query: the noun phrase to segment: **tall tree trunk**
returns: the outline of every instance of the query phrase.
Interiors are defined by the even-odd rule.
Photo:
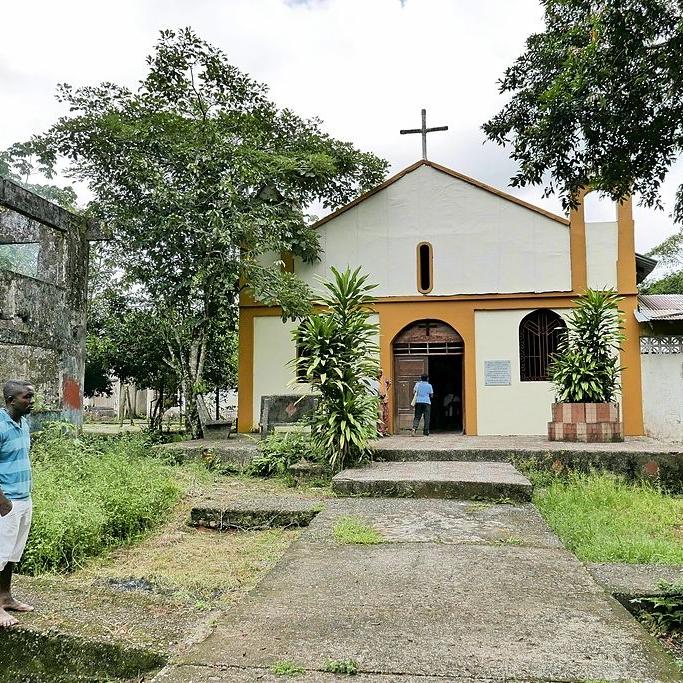
[[[119,427],[123,427],[124,418],[125,402],[125,398],[123,382],[119,378],[119,388],[118,415]]]
[[[193,438],[201,438],[203,434],[202,424],[199,418],[197,403],[197,397],[200,392],[203,378],[203,370],[206,347],[206,340],[204,334],[200,332],[190,346],[186,363],[186,379],[183,385],[186,408],[186,427],[191,434]]]

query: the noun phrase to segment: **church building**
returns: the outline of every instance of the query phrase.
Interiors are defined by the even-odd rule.
[[[321,260],[313,265],[290,259],[286,265],[317,291],[321,286],[318,278],[329,279],[331,268],[359,267],[376,284],[374,314],[379,326],[380,365],[389,381],[389,432],[405,433],[412,419],[412,386],[422,373],[428,374],[434,389],[432,428],[475,435],[545,435],[555,394],[547,377],[548,363],[573,300],[587,288],[615,288],[623,298],[625,334],[622,355],[622,412],[625,435],[643,435],[640,345],[637,311],[637,271],[631,201],[618,204],[613,222],[586,223],[582,204],[566,218],[546,211],[477,180],[425,159],[415,163],[316,223],[323,252]],[[243,297],[240,308],[239,379],[239,431],[249,432],[258,424],[263,396],[309,392],[308,385],[298,383],[290,363],[296,353],[292,332],[296,323],[280,321],[279,309],[266,307]]]

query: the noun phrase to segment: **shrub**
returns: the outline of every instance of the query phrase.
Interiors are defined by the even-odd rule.
[[[638,617],[645,626],[656,636],[664,636],[676,632],[683,632],[683,583],[660,582],[661,595],[643,597],[630,600],[631,604],[636,606]]]
[[[47,571],[69,570],[79,565],[83,560],[136,537],[161,521],[180,495],[180,489],[175,480],[172,468],[148,456],[150,448],[142,435],[130,435],[113,439],[79,438],[62,425],[54,424],[41,432],[32,451],[34,486],[33,492],[34,514],[31,533],[20,571],[31,574]]]
[[[285,433],[272,433],[259,442],[259,455],[253,458],[246,470],[247,474],[264,477],[279,476],[286,474],[290,466],[303,458],[307,460],[318,461],[322,458],[320,450],[309,434],[292,432]]]
[[[303,377],[321,394],[312,422],[312,437],[333,471],[358,463],[370,456],[370,440],[377,436],[379,397],[370,390],[372,380],[376,380],[379,372],[377,337],[378,326],[370,322],[372,298],[369,293],[376,286],[366,284],[367,276],[360,276],[360,268],[352,272],[348,268],[342,273],[332,267],[333,281],[323,283],[329,293],[317,302],[325,311],[306,317],[294,335],[301,353],[295,362],[298,377]]]
[[[549,369],[550,380],[555,384],[557,401],[585,403],[613,401],[619,390],[619,376],[622,369],[619,365],[619,353],[623,339],[623,324],[618,305],[621,299],[614,290],[599,291],[588,289],[577,301],[567,320],[568,326],[567,335],[560,341],[558,353],[554,357]]]

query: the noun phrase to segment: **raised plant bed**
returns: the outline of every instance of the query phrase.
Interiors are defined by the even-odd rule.
[[[553,441],[578,442],[596,442],[600,443],[615,442],[624,442],[624,435],[623,424],[620,419],[620,407],[618,403],[553,403],[552,408],[552,421],[548,423],[548,440]]]

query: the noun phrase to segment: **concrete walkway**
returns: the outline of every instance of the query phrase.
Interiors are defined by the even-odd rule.
[[[361,673],[354,680],[377,683],[441,683],[612,681],[647,682],[680,680],[680,675],[654,641],[560,544],[531,505],[501,505],[449,500],[359,498],[331,500],[263,582],[237,607],[219,616],[212,633],[154,679],[159,683],[263,682],[287,680],[272,674],[273,665],[287,660],[306,669],[296,681],[326,683],[347,678],[323,673],[328,660],[356,659]],[[384,542],[376,545],[345,545],[335,540],[335,528],[341,518],[351,516],[371,525],[383,536]]]

